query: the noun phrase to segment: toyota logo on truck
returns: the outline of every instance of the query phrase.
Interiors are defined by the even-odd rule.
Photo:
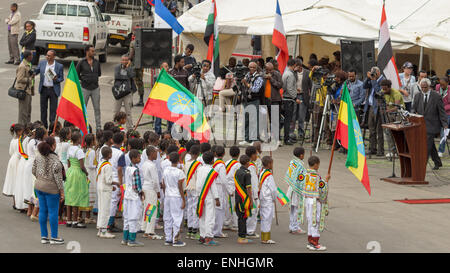
[[[59,31],[43,30],[42,33],[44,37],[52,37],[69,38],[74,38],[74,34],[71,32],[63,31]]]

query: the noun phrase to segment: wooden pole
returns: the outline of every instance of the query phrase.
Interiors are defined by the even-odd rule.
[[[141,114],[134,128],[134,130],[135,132],[140,122],[143,115],[143,112],[141,112]]]
[[[54,136],[55,134],[56,127],[58,122],[59,117],[60,116],[56,115],[56,119],[55,119],[53,128],[51,136]]]
[[[332,149],[329,165],[328,169],[328,173],[326,174],[330,175],[332,164],[333,159],[334,155],[335,146],[336,142],[337,135],[337,131],[335,131],[335,136],[334,134]]]

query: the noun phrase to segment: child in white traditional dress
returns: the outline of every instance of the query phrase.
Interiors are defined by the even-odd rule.
[[[61,143],[57,144],[57,147],[55,151],[59,157],[64,167],[65,172],[67,172],[68,168],[68,166],[67,161],[68,163],[67,152],[68,148],[72,145],[70,141],[72,133],[70,127],[65,127],[60,130],[60,135],[59,133],[60,138],[60,142]]]
[[[190,147],[189,156],[190,154],[189,160],[185,160],[184,171],[186,175],[185,185],[187,209],[186,213],[187,219],[187,223],[188,231],[186,237],[188,239],[199,240],[200,236],[198,232],[199,226],[199,220],[196,211],[198,200],[198,195],[196,191],[196,185],[197,173],[198,169],[201,164],[198,160],[198,158],[200,151],[200,145],[194,145]]]
[[[117,187],[121,186],[116,182],[113,182],[112,175],[112,167],[109,161],[112,156],[112,151],[110,147],[103,147],[101,151],[103,160],[99,165],[97,172],[98,208],[98,217],[97,224],[98,232],[97,236],[101,238],[112,239],[116,237],[107,230],[110,212],[112,189],[115,185]]]
[[[327,213],[328,207],[327,203],[328,183],[330,177],[329,173],[326,177],[324,181],[318,173],[318,171],[320,164],[320,159],[316,156],[311,156],[308,160],[309,169],[308,169],[306,174],[302,192],[304,197],[303,206],[301,213],[304,211],[308,224],[308,240],[307,249],[318,251],[323,251],[327,249],[325,246],[319,244],[320,234],[324,227],[324,218]],[[302,215],[300,219],[304,219]]]
[[[225,150],[223,146],[217,145],[214,150],[215,158],[213,166],[214,169],[219,175],[215,181],[216,187],[217,192],[219,197],[220,205],[215,207],[215,223],[213,233],[215,238],[228,238],[228,234],[222,232],[224,222],[225,214],[226,192],[227,192],[226,185],[227,181],[226,172],[226,166],[223,158],[225,154]]]
[[[235,200],[234,196],[235,190],[235,185],[234,178],[236,171],[242,166],[239,162],[240,149],[236,146],[232,146],[229,151],[231,159],[226,162],[227,181],[226,185],[227,193],[226,199],[227,201],[225,207],[225,213],[224,230],[228,230],[237,231],[238,229],[238,221],[237,215],[235,212]]]
[[[19,188],[22,188],[22,180],[24,179],[25,173],[25,167],[26,163],[28,160],[28,144],[32,139],[34,135],[33,129],[33,125],[34,124],[30,123],[25,127],[23,134],[25,137],[22,142],[22,146],[25,154],[27,155],[26,157],[22,156],[21,157],[18,164],[17,169],[17,176],[16,176],[14,185],[13,190],[15,209],[22,210],[24,209],[24,203],[19,204],[16,197]],[[21,193],[22,197],[23,199],[23,193]]]
[[[157,235],[155,232],[156,217],[158,213],[157,210],[157,201],[160,196],[159,187],[159,179],[156,165],[154,162],[157,158],[157,149],[153,146],[148,145],[145,152],[147,159],[141,166],[142,171],[141,175],[143,180],[143,189],[145,197],[144,206],[144,210],[142,226],[142,230],[144,230],[144,238],[154,239],[161,240],[162,236]]]
[[[251,208],[252,212],[251,216],[247,218],[247,238],[254,239],[259,237],[259,235],[255,233],[257,225],[257,219],[259,203],[258,196],[258,189],[259,171],[255,163],[258,157],[257,149],[253,146],[246,147],[245,153],[250,159],[250,165],[248,168],[251,174],[252,193],[253,203],[253,208]]]
[[[306,169],[303,161],[305,153],[304,147],[296,147],[293,151],[294,158],[290,161],[288,169],[285,176],[285,180],[289,186],[286,194],[290,201],[289,207],[290,213],[289,229],[289,233],[293,235],[305,234],[306,233],[300,226],[298,218],[298,207],[303,203],[302,199],[300,182],[306,173]]]
[[[164,216],[163,214],[164,221],[165,241],[165,245],[171,245],[175,247],[180,247],[185,246],[185,243],[180,240],[180,229],[183,218],[183,213],[185,206],[185,201],[183,189],[183,184],[186,177],[183,171],[178,168],[179,160],[179,155],[177,151],[175,151],[169,154],[171,165],[163,170],[162,188],[165,196],[164,201]]]
[[[27,153],[29,157],[25,165],[24,172],[25,175],[22,179],[22,185],[24,186],[23,197],[23,202],[28,203],[28,209],[27,216],[29,216],[32,221],[38,221],[39,206],[37,196],[35,195],[34,188],[35,178],[32,174],[32,168],[35,157],[38,152],[37,147],[40,142],[48,135],[46,129],[42,127],[36,127],[41,125],[35,121],[35,136],[33,140],[28,143]]]
[[[143,243],[136,241],[136,235],[140,228],[139,220],[142,215],[142,203],[145,199],[145,195],[142,189],[142,179],[139,170],[138,165],[140,162],[140,154],[138,150],[133,149],[129,153],[131,164],[125,168],[124,180],[124,184],[123,215],[123,238],[121,244],[133,247],[143,246]]]
[[[266,244],[275,244],[275,241],[271,240],[271,225],[273,220],[274,212],[274,203],[277,197],[277,189],[274,178],[272,173],[273,167],[273,159],[267,155],[262,158],[262,168],[259,179],[259,194],[260,204],[261,226],[261,243]]]
[[[13,124],[10,128],[10,133],[14,136],[10,143],[9,152],[10,156],[10,160],[9,160],[3,188],[3,194],[9,197],[13,197],[13,208],[15,208],[14,193],[14,189],[16,182],[18,167],[21,157],[23,156],[26,158],[28,158],[23,149],[22,143],[23,139],[24,126],[21,124]]]

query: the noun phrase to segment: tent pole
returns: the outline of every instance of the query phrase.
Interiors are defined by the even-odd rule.
[[[299,35],[295,35],[295,41],[294,52],[293,56],[295,59],[297,55],[297,51],[298,41]]]
[[[420,51],[419,66],[419,71],[421,71],[423,66],[423,54],[424,50],[423,46],[420,47]]]

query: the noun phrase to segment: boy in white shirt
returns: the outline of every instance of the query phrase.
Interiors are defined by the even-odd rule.
[[[273,159],[267,155],[262,158],[263,171],[262,169],[259,179],[259,193],[260,205],[261,227],[261,243],[266,244],[275,244],[275,241],[271,240],[271,235],[270,231],[273,218],[274,214],[274,202],[277,197],[277,189],[272,172],[273,166]]]
[[[143,243],[136,241],[136,235],[140,228],[139,221],[141,217],[142,203],[145,197],[142,188],[142,181],[138,166],[141,157],[139,151],[134,149],[129,152],[131,164],[125,168],[124,184],[123,215],[123,236],[122,245],[126,245],[133,247],[143,246]]]
[[[179,235],[180,228],[183,218],[183,213],[185,206],[185,202],[183,184],[186,177],[183,171],[177,167],[179,163],[179,157],[178,152],[173,152],[168,155],[171,163],[171,166],[166,167],[163,172],[163,179],[162,186],[165,197],[164,200],[164,217],[165,245],[171,245],[176,247],[185,246],[185,243],[180,240]]]
[[[120,148],[121,148],[124,140],[124,133],[120,132],[116,132],[113,136],[112,154],[110,162],[112,166],[112,171],[113,181],[121,185],[123,184],[123,174],[124,168],[118,166],[118,162],[123,153]],[[110,216],[108,223],[108,232],[121,232],[117,227],[116,229],[114,222],[118,207],[121,197],[121,192],[120,187],[113,187],[111,199]]]
[[[155,239],[159,240],[163,238],[155,233],[156,216],[157,214],[156,210],[157,208],[157,200],[160,196],[159,189],[159,181],[156,164],[154,162],[157,157],[157,152],[156,148],[152,146],[148,146],[145,150],[145,154],[147,155],[147,159],[142,165],[141,170],[142,168],[143,185],[143,189],[145,197],[144,208],[146,208],[150,205],[154,209],[150,216],[146,215],[146,211],[144,210],[142,230],[146,233],[142,236],[151,239]],[[146,217],[149,217],[148,221],[145,221]]]
[[[200,167],[197,175],[196,190],[199,197],[197,212],[198,217],[199,215],[200,240],[204,245],[213,246],[218,244],[213,240],[214,236],[213,232],[215,221],[215,206],[220,206],[219,196],[217,190],[216,180],[219,175],[212,167],[214,156],[212,152],[205,152],[203,155],[203,161],[206,163]]]

